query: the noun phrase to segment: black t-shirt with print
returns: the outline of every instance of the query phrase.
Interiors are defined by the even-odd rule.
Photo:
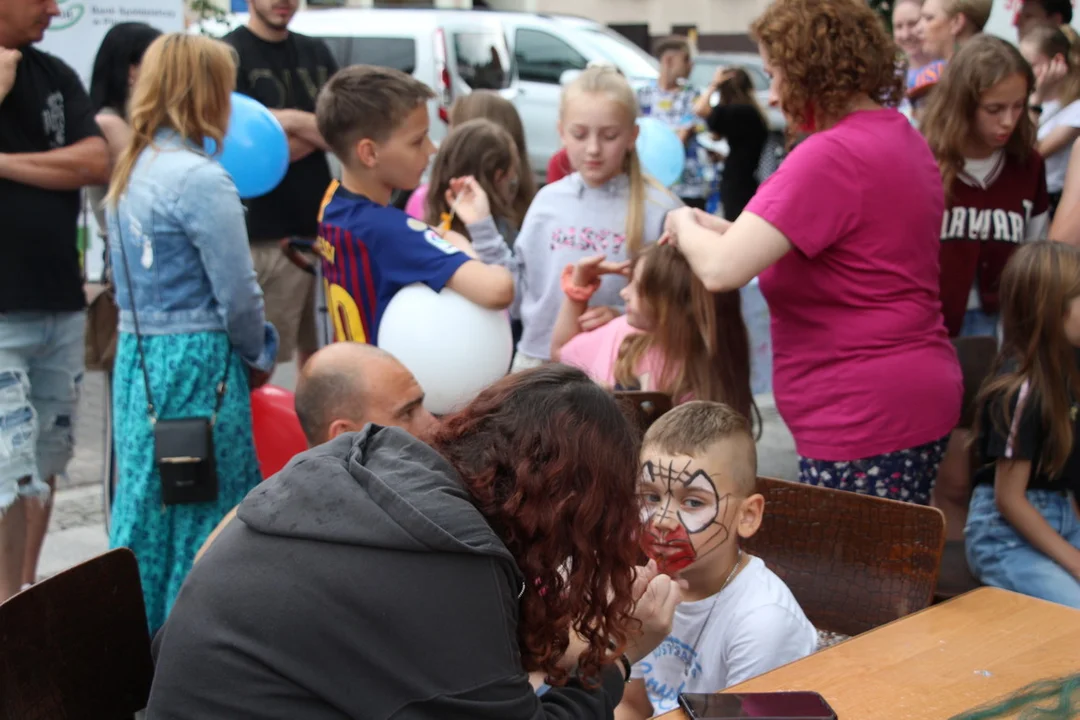
[[[982,466],[975,471],[974,480],[976,484],[993,484],[995,475],[994,461],[998,459],[1028,460],[1032,462],[1032,472],[1028,484],[1028,489],[1070,490],[1080,493],[1080,409],[1080,403],[1073,401],[1071,408],[1074,440],[1073,447],[1062,472],[1057,477],[1051,477],[1041,470],[1039,460],[1047,434],[1042,419],[1039,399],[1024,386],[1019,394],[1011,399],[1009,417],[1013,420],[1010,428],[1000,429],[1000,403],[987,402],[980,420],[981,431],[977,441],[977,448]],[[1019,418],[1016,413],[1019,404],[1020,408]]]
[[[721,197],[726,216],[739,213],[757,191],[758,181],[756,175],[768,135],[768,127],[756,107],[743,104],[721,104],[714,107],[707,120],[707,126],[711,132],[726,139],[731,150],[725,161],[720,185]]]
[[[61,191],[44,189],[0,178],[0,217],[3,223],[4,254],[0,266],[0,312],[31,311],[60,312],[79,310],[86,306],[77,243],[80,197],[79,190]],[[65,147],[100,134],[90,101],[76,73],[60,59],[29,46],[22,49],[13,87],[0,104],[0,154],[39,153]]]
[[[239,53],[237,92],[251,97],[271,109],[293,109],[314,113],[318,91],[337,70],[337,64],[323,40],[290,32],[283,42],[268,42],[259,38],[246,27],[239,27],[223,38]],[[294,236],[314,238],[317,233],[317,217],[320,205],[331,178],[325,152],[317,150],[291,164],[285,177],[275,189],[263,196],[246,200],[248,232],[250,240],[276,240]]]

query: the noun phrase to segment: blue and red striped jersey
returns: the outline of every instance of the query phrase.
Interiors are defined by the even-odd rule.
[[[410,217],[398,209],[381,205],[363,196],[350,192],[335,181],[328,187],[319,216],[319,235],[315,248],[320,257],[327,302],[334,325],[334,341],[355,341],[377,345],[379,323],[388,304],[401,287],[422,282],[436,292],[440,292],[457,270],[471,258],[440,237],[427,223]]]

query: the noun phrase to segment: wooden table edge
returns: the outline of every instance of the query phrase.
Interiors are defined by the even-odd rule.
[[[948,599],[940,603],[934,604],[874,628],[868,631],[844,640],[804,658],[787,663],[768,672],[733,686],[729,687],[717,694],[724,694],[741,692],[741,688],[748,683],[756,683],[766,679],[772,674],[812,657],[816,658],[827,658],[828,654],[841,646],[858,639],[863,638],[883,630],[894,624],[906,621],[919,615],[958,601],[971,598],[977,595],[1013,595],[1021,597],[1026,601],[1035,601],[1059,608],[1063,606],[1042,599],[991,586],[983,586]],[[688,716],[680,708],[663,714],[654,716],[653,720],[688,720]]]

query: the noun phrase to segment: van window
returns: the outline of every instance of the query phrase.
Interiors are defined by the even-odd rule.
[[[416,70],[416,50],[415,41],[411,38],[365,37],[322,37],[340,67],[361,64],[393,68],[411,74]]]
[[[515,34],[515,58],[519,79],[525,81],[558,84],[563,73],[568,70],[585,70],[588,61],[569,45],[560,39],[546,32],[520,28]]]
[[[509,86],[510,78],[508,53],[501,33],[485,31],[470,31],[454,33],[454,51],[458,76],[474,90],[499,90]]]

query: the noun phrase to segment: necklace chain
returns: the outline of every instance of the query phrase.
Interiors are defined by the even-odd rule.
[[[736,561],[720,589],[714,594],[713,599],[697,637],[692,646],[688,664],[684,672],[684,683],[688,679],[693,668],[694,661],[697,655],[697,649],[714,611],[718,603],[720,594],[725,590],[737,574],[741,568],[743,553],[739,547]]]

